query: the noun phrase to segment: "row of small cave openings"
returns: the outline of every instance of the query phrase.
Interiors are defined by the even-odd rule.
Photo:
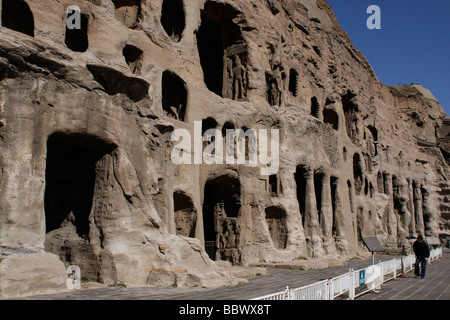
[[[248,84],[248,77],[246,69],[247,59],[247,48],[239,27],[232,21],[238,13],[231,6],[208,1],[201,13],[202,23],[197,33],[197,42],[205,83],[210,90],[223,97],[238,100],[245,97]],[[30,35],[34,37],[34,22],[33,15],[27,3],[23,0],[3,0],[2,5],[2,26]],[[162,7],[161,22],[168,35],[180,38],[185,25],[184,6],[182,0],[165,0]],[[87,50],[89,45],[88,36],[88,15],[81,13],[81,29],[71,29],[66,26],[65,43],[72,51],[83,52]],[[139,18],[141,10],[140,0],[115,0],[114,4],[116,9],[116,16],[125,24],[130,27],[134,26]],[[342,96],[342,102],[345,116],[348,136],[353,139],[358,129],[355,114],[358,110],[358,106],[351,100],[356,96],[350,92]],[[123,56],[132,73],[139,74],[143,57],[143,51],[134,45],[128,44],[122,50]],[[325,106],[322,112],[322,118],[324,123],[338,131],[339,117],[336,111]],[[298,72],[294,69],[290,69],[288,80],[288,88],[293,96],[298,96]],[[320,106],[316,97],[311,97],[311,115],[320,119]],[[273,84],[273,79],[268,81],[268,99],[273,101]],[[178,90],[180,94],[179,99],[183,99],[183,90]],[[167,110],[168,114],[174,116],[172,110]],[[186,101],[182,108],[186,109]],[[332,103],[327,99],[327,104]]]
[[[27,2],[23,0],[4,0],[2,3],[2,26],[25,34],[34,37],[35,25],[33,14]],[[161,15],[161,23],[164,29],[172,39],[180,39],[185,26],[184,8],[182,0],[164,0]],[[89,15],[80,12],[80,23],[79,28],[73,28],[66,24],[65,37],[64,41],[67,47],[72,50],[78,52],[86,52],[89,46],[88,32],[89,26]],[[135,27],[141,16],[141,0],[110,0],[114,3],[116,18],[130,28]],[[123,50],[124,57],[131,70],[135,73],[137,72],[137,66],[142,58],[143,51],[133,45],[127,45]],[[75,11],[68,10],[66,20],[70,19]]]
[[[198,50],[205,83],[208,89],[222,97],[237,100],[246,99],[248,86],[248,76],[247,67],[248,61],[247,46],[243,38],[240,27],[232,21],[239,14],[231,5],[208,1],[201,13],[202,24],[196,34]],[[34,37],[34,21],[33,14],[25,0],[4,0],[2,4],[2,26]],[[183,0],[163,0],[160,22],[169,37],[176,42],[180,42],[185,26],[185,14]],[[66,24],[65,38],[64,42],[68,48],[76,52],[86,52],[89,46],[88,30],[89,26],[89,14],[80,13],[80,28],[70,28]],[[116,9],[116,18],[132,29],[141,17],[141,5],[140,0],[112,0]],[[138,74],[143,57],[143,50],[128,43],[123,49],[123,56],[132,72]],[[288,87],[293,96],[298,96],[297,84],[298,73],[295,69],[291,69],[288,78],[289,82]],[[268,100],[274,100],[271,92],[273,84],[268,78]],[[66,19],[71,17],[72,12],[68,11]],[[276,84],[278,90],[279,84]]]
[[[376,156],[378,153],[377,147],[378,141],[378,131],[374,125],[369,125],[364,127],[363,132],[360,132],[360,121],[358,114],[360,110],[358,105],[355,102],[356,95],[349,91],[341,96],[341,103],[345,119],[346,130],[347,134],[354,144],[358,144],[360,135],[363,140],[370,142],[367,146],[367,152],[372,156]],[[334,130],[339,130],[339,116],[336,110],[328,106],[336,103],[328,98],[327,98],[324,107],[321,107],[317,97],[311,97],[310,110],[310,115],[322,121]]]
[[[25,0],[6,0],[2,2],[2,25],[7,28],[26,34],[30,36],[34,36],[34,32],[35,26],[33,14],[29,6]],[[185,28],[185,20],[184,5],[182,0],[164,0],[162,5],[161,16],[161,24],[169,37],[175,41],[179,41]],[[129,28],[134,28],[141,18],[142,11],[141,0],[111,0],[115,8],[115,15],[117,19]],[[82,23],[80,32],[71,34],[70,36],[85,41],[87,47],[88,21],[88,15],[81,13]]]
[[[238,100],[245,97],[248,84],[246,69],[247,59],[247,49],[239,27],[231,21],[238,14],[231,6],[208,1],[201,13],[202,23],[197,33],[197,40],[201,64],[204,72],[205,83],[210,90],[223,97]],[[2,26],[30,35],[34,37],[34,22],[33,15],[27,3],[22,0],[4,0],[2,4]],[[165,0],[163,4],[161,18],[161,22],[168,35],[180,38],[185,25],[184,10],[182,0]],[[88,36],[88,15],[81,13],[81,29],[71,29],[66,26],[65,43],[72,51],[83,52],[87,50],[89,45]],[[115,0],[114,4],[116,8],[116,16],[125,24],[131,27],[135,24],[140,15],[140,0]],[[143,57],[143,51],[134,45],[128,44],[122,50],[123,56],[132,73],[139,74]],[[339,117],[333,109],[324,108],[323,113],[324,123],[328,124],[337,131]],[[293,96],[297,96],[298,71],[290,68],[288,80],[288,88]],[[319,119],[320,107],[315,96],[311,100],[311,114]],[[268,79],[268,97],[274,95],[270,93],[272,85]],[[172,111],[168,109],[168,114],[174,116]],[[349,109],[353,113],[352,105]]]

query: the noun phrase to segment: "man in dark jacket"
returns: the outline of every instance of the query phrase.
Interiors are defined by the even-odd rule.
[[[420,235],[419,235],[413,245],[413,250],[415,254],[416,258],[415,267],[415,274],[416,278],[420,276],[423,280],[425,277],[427,263],[427,261],[430,255],[430,252],[428,244],[424,241],[422,236]],[[421,266],[421,273],[420,270],[420,264]]]

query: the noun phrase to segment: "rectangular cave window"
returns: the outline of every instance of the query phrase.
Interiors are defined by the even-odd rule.
[[[306,182],[308,171],[306,167],[302,166],[298,166],[294,177],[296,182],[297,192],[297,200],[299,204],[299,206],[303,227],[305,224],[305,220],[306,198]]]
[[[115,8],[115,13],[117,21],[118,20],[128,27],[131,28],[135,27],[138,22],[141,14],[141,0],[113,0]]]
[[[279,193],[281,193],[281,184],[279,179],[277,175],[270,175],[269,178],[269,192],[270,196],[274,197],[278,197]]]
[[[173,193],[174,209],[174,214],[175,218],[176,230],[177,235],[194,238],[195,236],[195,229],[197,218],[197,212],[193,203],[192,199],[182,191],[177,191]]]
[[[286,221],[286,213],[282,208],[272,206],[265,209],[266,217],[265,217],[269,232],[274,245],[278,249],[286,249],[288,237],[288,233]]]
[[[298,72],[294,69],[290,69],[289,80],[289,90],[295,98],[298,94],[297,90],[298,74]]]
[[[76,232],[80,237],[89,235],[89,223],[88,219],[91,209],[96,175],[95,168],[97,162],[106,154],[111,152],[114,147],[93,137],[77,135],[54,134],[50,136],[47,143],[46,184],[44,202],[46,222],[46,232],[48,233],[61,227],[62,223],[69,220],[76,228]]]
[[[311,100],[311,115],[318,119],[319,119],[320,113],[320,106],[316,97],[312,97]]]
[[[143,54],[142,50],[132,45],[126,45],[123,50],[123,55],[127,64],[130,69],[131,72],[135,74],[139,73],[141,66]]]
[[[338,130],[339,124],[339,117],[337,113],[334,110],[326,108],[323,111],[323,122],[333,129],[336,130]]]
[[[204,187],[203,216],[205,247],[207,252],[212,260],[229,260],[234,264],[238,264],[240,259],[239,242],[239,237],[240,231],[238,221],[237,222],[241,206],[240,200],[241,192],[241,188],[239,178],[227,175],[224,175],[207,181]]]
[[[14,30],[33,37],[34,35],[34,20],[33,15],[28,5],[25,1],[21,0],[2,0],[2,26],[6,28]]]
[[[89,45],[88,40],[88,16],[75,10],[68,10],[68,15],[67,19],[69,20],[73,15],[78,14],[80,15],[80,21],[79,28],[71,26],[70,25],[70,29],[68,23],[66,23],[65,39],[65,43],[67,47],[73,51],[78,52],[85,52],[88,48]]]
[[[111,153],[117,146],[90,135],[55,133],[48,138],[47,145],[47,154],[45,178],[45,186],[44,203],[46,234],[45,239],[45,250],[58,256],[66,266],[73,264],[79,266],[83,275],[97,282],[99,269],[98,258],[91,244],[93,240],[91,230],[92,223],[91,212],[93,205],[97,175],[97,165],[104,156]]]
[[[161,16],[161,23],[167,34],[173,41],[178,42],[181,40],[183,32],[185,28],[185,15],[183,1],[181,0],[164,0],[162,7]]]
[[[196,35],[198,49],[201,65],[204,75],[204,81],[208,89],[221,97],[236,100],[245,99],[247,95],[248,83],[247,58],[248,47],[243,38],[240,27],[234,22],[239,13],[235,8],[228,4],[219,3],[214,1],[207,1],[201,13],[201,25]]]
[[[337,189],[338,191],[338,178],[336,177],[330,177],[331,194],[332,204],[332,233],[333,237],[337,237],[337,221],[338,221],[337,217],[337,213],[339,201],[338,196]],[[349,185],[349,195],[351,198],[351,185]],[[352,200],[349,201],[352,202]]]
[[[354,102],[356,95],[349,91],[341,97],[341,100],[345,117],[347,133],[353,143],[357,144],[359,132],[358,125],[359,120],[358,116],[359,110],[360,112],[358,105]]]
[[[314,186],[315,190],[316,206],[319,222],[321,222],[323,216],[322,211],[322,197],[323,181],[325,177],[324,173],[319,172],[315,172],[314,175]]]
[[[180,121],[184,121],[185,119],[187,103],[187,88],[186,84],[179,76],[174,73],[170,71],[164,71],[162,78],[162,105],[165,112],[167,116],[175,119]]]
[[[202,120],[202,134],[203,144],[203,148],[207,147],[210,143],[211,142],[213,142],[215,137],[214,135],[210,135],[207,137],[205,137],[205,133],[209,130],[211,130],[216,129],[218,125],[217,121],[213,118],[212,117],[208,117],[208,118]],[[214,152],[215,154],[215,150],[214,148]]]

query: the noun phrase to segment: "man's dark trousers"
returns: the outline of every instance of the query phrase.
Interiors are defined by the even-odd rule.
[[[427,263],[427,259],[425,258],[421,258],[417,257],[416,259],[415,266],[415,275],[417,276],[421,276],[421,278],[425,278],[426,269]],[[420,264],[421,266],[421,274],[420,271]]]

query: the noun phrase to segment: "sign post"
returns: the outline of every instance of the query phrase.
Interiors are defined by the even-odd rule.
[[[375,263],[374,258],[375,252],[384,252],[385,250],[384,248],[379,241],[377,237],[363,237],[363,240],[365,244],[368,249],[372,254],[372,265],[376,264]]]

